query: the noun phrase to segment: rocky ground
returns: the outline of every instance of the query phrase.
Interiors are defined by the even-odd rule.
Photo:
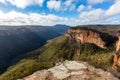
[[[94,67],[85,62],[69,61],[64,61],[66,62],[56,64],[56,66],[47,70],[41,70],[34,73],[33,74],[22,79],[18,79],[21,80],[119,80],[119,79],[109,72],[105,71],[101,69],[97,69]]]

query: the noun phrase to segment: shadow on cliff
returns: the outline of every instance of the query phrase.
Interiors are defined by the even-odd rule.
[[[84,26],[85,27],[81,27],[77,26],[78,27],[70,27],[71,31],[72,29],[78,31],[76,30],[81,30],[90,31],[94,32],[100,35],[100,38],[107,44],[104,46],[108,47],[113,44],[115,44],[118,39],[119,38],[115,35],[110,35],[109,32],[106,31],[105,33],[105,31],[103,32],[96,29],[89,28]],[[74,34],[74,36],[77,32],[73,33],[70,34]],[[90,35],[89,33],[88,35]],[[74,38],[74,37],[73,36],[73,38]]]

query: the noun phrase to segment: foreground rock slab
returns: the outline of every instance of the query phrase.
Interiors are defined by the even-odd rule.
[[[105,71],[101,69],[94,68],[94,67],[85,62],[69,61],[65,61],[65,62],[57,64],[56,66],[47,70],[41,70],[34,73],[33,74],[22,79],[19,80],[119,80],[119,79],[109,72]]]

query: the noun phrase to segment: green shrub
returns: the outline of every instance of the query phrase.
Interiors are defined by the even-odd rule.
[[[25,60],[9,68],[4,74],[0,76],[0,80],[15,80],[20,78],[24,78],[23,77],[31,74],[36,71],[41,69],[45,69],[53,66],[53,63],[51,62],[38,62],[35,60]]]

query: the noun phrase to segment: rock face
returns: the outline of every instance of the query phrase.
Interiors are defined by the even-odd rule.
[[[65,62],[57,64],[56,66],[47,70],[44,70],[38,71],[29,76],[28,76],[24,78],[19,80],[120,80],[117,78],[109,72],[101,70],[102,69],[97,69],[85,62],[69,61],[65,61]]]
[[[118,36],[118,40],[116,42],[116,54],[115,52],[113,62],[112,69],[115,71],[113,72],[116,76],[120,77],[120,36]]]
[[[91,43],[96,45],[102,48],[106,48],[106,42],[102,39],[101,34],[101,33],[91,29],[83,28],[75,27],[71,27],[70,29],[69,27],[68,33],[65,35],[68,36],[70,38],[74,38],[76,40],[81,42],[82,43]]]
[[[120,36],[118,36],[118,41],[116,43],[116,54],[114,54],[114,62],[112,67],[114,71],[115,70],[116,70],[120,72]]]
[[[118,36],[118,41],[116,43],[116,53],[120,48],[120,36]]]

